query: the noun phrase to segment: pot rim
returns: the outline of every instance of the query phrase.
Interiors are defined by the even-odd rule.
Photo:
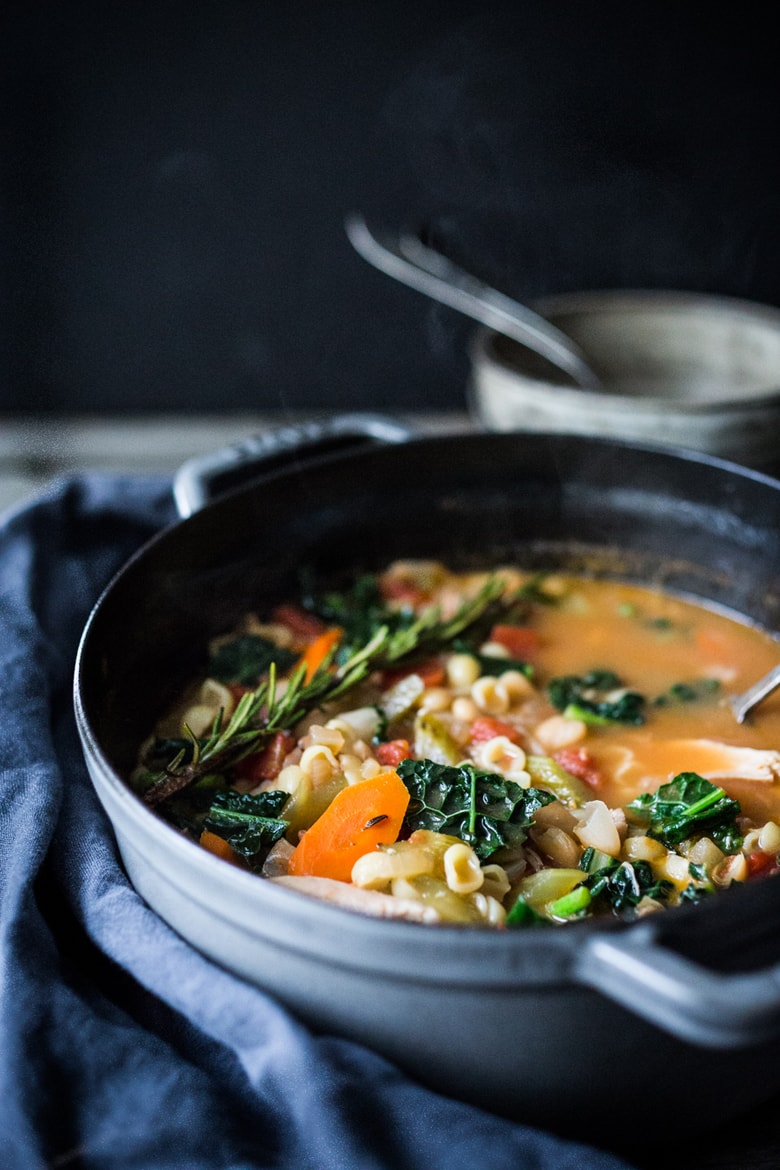
[[[279,947],[313,960],[420,986],[484,987],[515,994],[525,987],[599,986],[599,978],[611,979],[612,958],[587,964],[596,953],[593,943],[616,941],[610,955],[628,956],[634,942],[652,949],[665,924],[680,923],[693,914],[701,924],[735,898],[751,900],[751,889],[721,891],[709,904],[674,907],[647,920],[593,919],[537,931],[498,931],[488,928],[422,924],[376,918],[326,903],[227,865],[178,832],[144,804],[110,762],[92,728],[84,697],[83,681],[92,649],[93,633],[106,604],[134,566],[151,558],[156,546],[175,539],[183,528],[198,524],[202,515],[231,507],[235,497],[262,492],[264,487],[288,477],[289,470],[277,471],[231,491],[188,518],[171,523],[144,543],[113,576],[94,604],[81,635],[74,670],[73,693],[76,722],[93,785],[120,841],[125,829],[136,832],[142,843],[160,847],[162,860],[143,856],[162,878],[194,900],[181,883],[182,873],[200,873],[215,897],[201,893],[200,904],[234,920],[234,924]],[[512,446],[519,438],[530,443],[546,442],[559,456],[563,447],[607,453],[637,451],[666,463],[702,465],[780,492],[780,480],[704,453],[617,439],[600,439],[554,434],[517,433],[427,436],[410,439],[409,446],[454,450],[469,442],[489,446]],[[693,962],[671,956],[678,974],[666,980],[673,1001],[680,996],[689,1003],[691,975],[707,970]],[[307,466],[342,465],[364,458],[366,451],[320,457]],[[653,971],[643,967],[639,956],[638,987]],[[662,1011],[648,1002],[646,1012],[666,1018]],[[246,913],[233,914],[243,907],[255,912],[248,924]],[[621,954],[620,939],[627,939],[627,950]],[[625,1005],[641,1014],[635,1001]],[[672,951],[662,951],[667,965]]]

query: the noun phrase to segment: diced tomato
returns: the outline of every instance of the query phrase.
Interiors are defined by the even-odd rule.
[[[600,787],[602,778],[598,769],[587,750],[582,747],[577,748],[564,748],[553,754],[553,758],[563,769],[595,789]]]
[[[263,749],[244,758],[237,763],[236,770],[241,778],[257,784],[263,781],[276,779],[282,768],[284,760],[295,745],[295,738],[287,732],[281,731],[275,734]]]
[[[480,716],[473,721],[469,729],[470,741],[477,743],[485,742],[500,736],[504,736],[514,743],[519,744],[521,739],[520,731],[514,725],[490,716]]]
[[[383,765],[395,768],[402,760],[410,758],[412,754],[409,742],[404,739],[397,739],[380,744],[375,751],[376,759]]]
[[[777,858],[776,855],[759,850],[747,856],[748,879],[758,877],[768,876],[773,872],[778,872]]]
[[[510,656],[523,662],[532,660],[539,648],[540,639],[538,631],[530,627],[505,624],[496,624],[491,629],[488,640],[502,645],[508,652]]]
[[[316,616],[293,604],[284,603],[274,609],[272,616],[274,621],[286,626],[294,634],[304,638],[311,639],[324,632],[327,627],[325,623]]]
[[[386,689],[412,674],[420,675],[426,687],[442,686],[446,678],[446,674],[443,664],[437,659],[432,659],[424,662],[385,670],[382,674],[381,686]]]

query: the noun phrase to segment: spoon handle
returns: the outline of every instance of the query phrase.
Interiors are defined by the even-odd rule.
[[[400,244],[372,230],[360,214],[351,214],[345,220],[346,233],[355,250],[373,266],[413,288],[530,348],[567,373],[583,388],[598,388],[599,381],[576,344],[539,314],[478,280],[411,235],[402,235]]]
[[[776,666],[746,691],[740,695],[731,697],[732,710],[738,723],[742,723],[750,710],[771,693],[780,685],[780,666]]]

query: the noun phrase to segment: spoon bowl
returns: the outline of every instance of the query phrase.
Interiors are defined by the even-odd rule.
[[[579,388],[598,389],[600,382],[577,343],[539,314],[467,273],[442,254],[426,246],[417,236],[407,232],[393,234],[371,228],[361,214],[354,213],[346,216],[345,229],[349,240],[357,252],[373,266],[407,285],[456,310],[537,353],[570,378]]]
[[[743,723],[751,710],[772,693],[780,686],[780,664],[770,671],[744,692],[730,698],[730,706],[738,723]]]

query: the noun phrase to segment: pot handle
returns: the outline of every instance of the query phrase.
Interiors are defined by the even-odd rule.
[[[724,974],[702,966],[658,943],[653,930],[640,926],[619,934],[593,935],[582,945],[577,962],[577,978],[637,1015],[681,1039],[705,1048],[738,1048],[774,1040],[780,1032],[780,965],[744,974]]]
[[[259,476],[318,456],[337,453],[374,443],[400,443],[413,438],[416,432],[412,426],[393,418],[378,414],[362,413],[345,413],[284,425],[251,435],[209,454],[192,457],[179,468],[174,477],[173,492],[175,503],[180,516],[185,518],[200,510],[218,496]]]

